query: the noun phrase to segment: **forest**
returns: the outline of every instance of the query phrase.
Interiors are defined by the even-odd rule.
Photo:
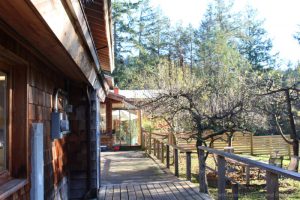
[[[159,8],[153,8],[148,0],[133,1],[115,0],[113,4],[113,20],[115,61],[116,69],[114,73],[116,83],[120,89],[153,89],[161,92],[142,105],[152,118],[158,117],[163,118],[168,124],[172,132],[191,132],[197,140],[197,145],[209,145],[206,141],[213,141],[218,136],[226,133],[230,136],[238,131],[245,132],[253,132],[258,135],[267,134],[280,134],[286,142],[292,145],[294,154],[298,156],[300,132],[300,63],[289,63],[287,68],[283,67],[284,63],[273,49],[272,40],[264,27],[264,19],[259,18],[256,10],[250,6],[239,12],[233,11],[234,1],[214,0],[208,6],[199,27],[187,26],[180,24],[172,25],[170,21]],[[292,37],[300,43],[300,26],[298,31]]]

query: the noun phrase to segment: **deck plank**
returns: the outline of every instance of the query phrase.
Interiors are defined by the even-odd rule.
[[[177,189],[173,183],[167,183],[167,185],[173,194],[178,200],[185,199],[185,198],[182,193],[178,190]]]
[[[147,185],[143,184],[142,183],[141,187],[144,197],[145,200],[152,200],[152,197],[149,190],[148,189]]]
[[[113,196],[113,200],[121,200],[121,190],[120,185],[115,185],[113,186],[114,190],[113,188],[114,193]]]
[[[161,197],[160,199],[159,195],[156,190],[153,184],[147,184],[147,187],[152,197],[152,199],[157,200],[161,200]]]
[[[126,185],[121,185],[121,200],[128,200],[128,193]]]
[[[136,198],[139,199],[144,199],[144,198],[140,185],[135,185],[133,186],[136,194]]]
[[[177,188],[177,189],[185,198],[187,200],[194,200],[193,196],[186,190],[185,189],[185,188],[181,186],[178,182],[176,182],[172,184]]]
[[[129,200],[136,200],[136,195],[132,184],[128,184],[130,185],[127,185],[128,197]]]
[[[108,187],[107,185],[106,192],[105,200],[112,200],[113,199],[113,195],[114,189],[113,191],[113,186],[109,185]]]
[[[212,199],[208,194],[202,193],[199,192],[199,188],[195,185],[188,181],[183,182],[190,187],[196,194],[200,195],[203,200],[210,200]]]
[[[106,190],[106,186],[101,186],[103,187],[100,187],[99,195],[99,199],[101,200],[105,200]]]
[[[176,183],[186,190],[193,199],[199,200],[203,200],[201,196],[200,195],[200,194],[195,193],[193,189],[189,186],[183,182],[178,182],[180,183]]]
[[[160,183],[160,184],[162,188],[165,192],[165,193],[169,195],[170,196],[168,196],[170,200],[177,200],[177,199],[174,195],[170,189],[167,184],[163,183]]]
[[[170,200],[169,194],[168,194],[165,192],[160,184],[156,183],[155,185],[154,183],[154,186],[156,190],[160,197],[161,198],[166,200]]]

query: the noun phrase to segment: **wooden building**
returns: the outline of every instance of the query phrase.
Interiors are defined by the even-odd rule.
[[[115,146],[117,150],[121,148],[128,149],[132,148],[134,149],[141,146],[142,136],[142,111],[134,105],[139,101],[143,100],[147,98],[144,93],[144,91],[134,90],[130,91],[126,90],[120,90],[116,87],[114,87],[114,90],[109,92],[105,101],[106,102],[101,103],[101,124],[102,122],[101,131],[101,145],[110,149],[114,149]]]
[[[82,199],[88,191],[100,188],[100,154],[99,150],[100,140],[100,102],[105,100],[109,87],[107,79],[103,74],[104,70],[109,74],[114,68],[112,48],[111,25],[111,9],[110,0],[95,0],[91,1],[69,0],[10,0],[0,2],[0,166],[0,199]]]

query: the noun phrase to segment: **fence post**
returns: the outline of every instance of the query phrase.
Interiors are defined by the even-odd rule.
[[[187,180],[191,181],[191,153],[193,153],[189,151],[187,152],[186,153],[186,178]]]
[[[254,150],[253,145],[254,145],[253,142],[253,135],[251,132],[250,137],[250,146],[251,150],[250,148],[250,154],[253,155],[254,155],[254,151],[253,148]]]
[[[161,146],[161,162],[164,163],[164,153],[165,155],[164,150],[164,144],[162,141]]]
[[[226,189],[225,191],[226,181],[225,177],[226,169],[226,162],[224,157],[219,155],[217,156],[218,168],[218,172],[217,170],[218,178],[218,199],[221,200],[225,200],[226,198]]]
[[[176,147],[174,150],[174,158],[175,172],[175,176],[177,176],[178,178],[179,174],[179,170],[178,155],[178,150]]]
[[[170,168],[170,147],[168,143],[166,146],[166,162],[167,168]]]
[[[266,174],[266,179],[267,195],[267,200],[279,200],[279,190],[278,175],[269,171],[267,171]]]
[[[289,144],[287,144],[288,148],[288,154],[290,160],[291,158],[291,145]]]
[[[208,188],[206,182],[206,170],[205,155],[204,150],[200,149],[198,149],[198,155],[199,153],[198,157],[199,161],[198,159],[199,167],[199,186],[200,192],[208,194]]]

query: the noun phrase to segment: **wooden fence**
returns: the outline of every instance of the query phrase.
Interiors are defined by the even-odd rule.
[[[291,145],[287,144],[280,135],[257,136],[254,136],[251,134],[236,133],[233,138],[232,143],[233,148],[234,146],[234,152],[238,154],[243,153],[245,153],[253,155],[269,155],[277,151],[279,155],[288,156],[292,156],[293,152]],[[223,150],[224,148],[228,146],[227,140],[227,136],[223,135],[219,140],[214,141],[212,148],[219,150]],[[191,146],[195,146],[196,142],[194,141],[186,142],[188,141],[184,140],[179,139],[179,146],[188,144]],[[285,137],[289,138],[291,137],[287,136]]]

